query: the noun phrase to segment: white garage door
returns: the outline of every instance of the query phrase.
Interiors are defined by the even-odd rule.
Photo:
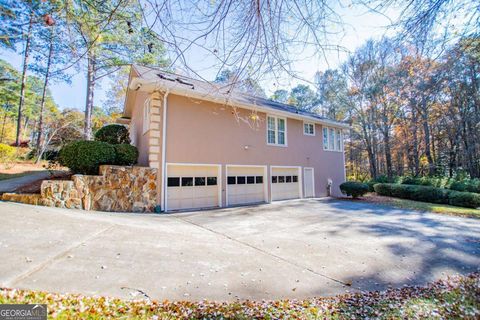
[[[167,202],[166,206],[167,210],[174,210],[193,209],[215,207],[220,206],[219,200],[220,198],[220,166],[212,165],[189,165],[167,164]]]
[[[227,205],[233,205],[248,204],[266,202],[266,178],[265,174],[266,168],[259,166],[226,166],[227,184]]]
[[[272,201],[277,200],[293,199],[301,197],[300,180],[300,168],[282,167],[272,167],[271,172],[271,187]]]

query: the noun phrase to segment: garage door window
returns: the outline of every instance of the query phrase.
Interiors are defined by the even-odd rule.
[[[217,177],[168,177],[167,182],[167,186],[170,187],[180,187],[180,184],[182,187],[199,186],[213,186],[217,185]]]
[[[227,179],[227,184],[231,185],[240,184],[263,184],[263,176],[228,176]]]
[[[169,177],[168,179],[167,186],[170,187],[179,187],[180,185],[180,178],[178,177]]]
[[[272,176],[272,183],[297,183],[298,181],[298,176],[294,175],[296,176]]]
[[[184,186],[193,186],[193,177],[182,177],[181,182],[182,182],[181,185]]]
[[[195,177],[195,186],[205,186],[206,181],[205,178],[206,177]]]
[[[207,184],[208,186],[217,185],[217,177],[207,177]]]

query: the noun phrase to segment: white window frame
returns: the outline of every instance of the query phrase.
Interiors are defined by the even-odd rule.
[[[287,133],[287,118],[273,115],[267,115],[266,122],[266,139],[267,145],[273,146],[286,147],[288,146]],[[270,143],[268,139],[268,130],[269,132],[268,124],[268,120],[269,118],[273,118],[275,127],[274,126],[275,139],[275,143]],[[278,127],[278,121],[279,119],[284,120],[285,127],[284,130],[284,144],[279,144],[278,141],[279,132]]]
[[[311,136],[315,136],[315,124],[311,122],[303,122],[303,131],[304,135]],[[313,133],[307,132],[305,130],[306,128],[305,127],[306,125],[311,126],[312,126],[313,130]]]
[[[150,122],[151,104],[151,99],[149,98],[145,100],[143,110],[143,126],[142,124],[143,130],[143,134],[146,134],[150,129]]]
[[[344,150],[344,137],[343,130],[338,128],[333,127],[323,126],[322,129],[322,136],[323,150],[328,151],[339,152],[343,152]],[[331,132],[333,129],[333,146],[330,146],[331,136]],[[340,134],[340,144],[338,147],[337,142],[337,135]],[[326,137],[325,135],[325,130],[327,133]]]

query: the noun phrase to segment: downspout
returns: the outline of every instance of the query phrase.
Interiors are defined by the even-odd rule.
[[[161,193],[161,207],[162,211],[166,212],[166,201],[165,197],[166,177],[166,134],[167,118],[167,114],[168,102],[167,98],[169,94],[169,90],[167,90],[163,97],[163,105],[162,138],[162,154],[161,156],[162,160],[162,164],[161,168],[162,172]]]

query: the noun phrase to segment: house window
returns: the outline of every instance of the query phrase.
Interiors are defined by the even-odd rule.
[[[304,135],[316,136],[315,135],[315,125],[312,123],[308,123],[304,122]]]
[[[323,148],[324,150],[333,151],[343,151],[343,135],[341,130],[327,127],[323,127]]]
[[[143,134],[144,134],[149,130],[150,122],[150,110],[151,106],[150,105],[150,99],[146,99],[144,103],[143,114]]]
[[[285,176],[278,176],[278,182],[280,183],[284,183],[285,181]]]
[[[246,180],[247,179],[243,176],[237,176],[237,184],[245,184]]]
[[[247,179],[247,184],[255,184],[255,176],[248,176]]]
[[[272,176],[272,183],[277,183],[278,177],[276,176]]]
[[[292,180],[294,183],[298,182],[298,176],[294,175],[296,176],[292,176]]]
[[[227,184],[232,185],[236,184],[236,177],[234,176],[229,176],[227,179]]]
[[[287,145],[286,134],[287,130],[286,125],[286,119],[274,116],[267,116],[267,144],[272,145],[285,146]]]
[[[292,176],[286,176],[286,183],[291,183],[292,181]]]
[[[256,184],[262,184],[263,182],[263,176],[256,176]]]

